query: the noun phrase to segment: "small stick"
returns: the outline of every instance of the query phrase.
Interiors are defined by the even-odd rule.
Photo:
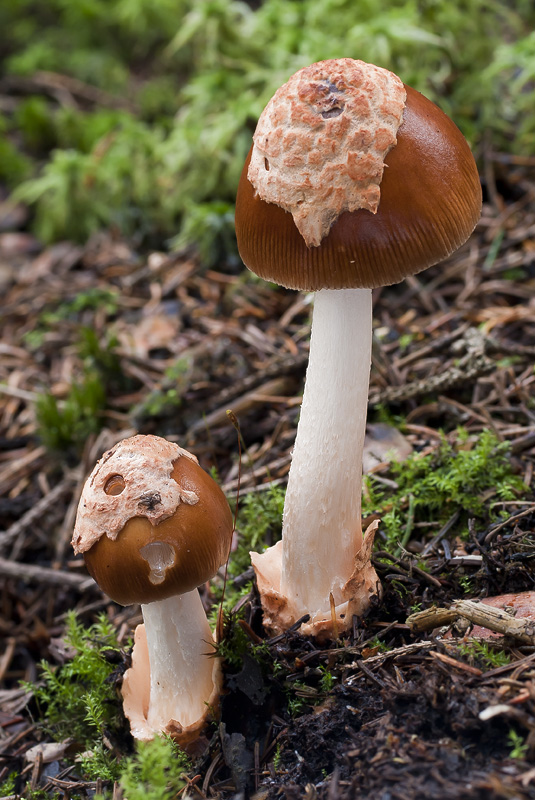
[[[535,511],[535,505],[533,505],[523,511],[518,513],[511,516],[507,519],[493,527],[491,529],[485,536],[484,543],[490,542],[494,539],[498,532],[512,523],[526,516],[527,516]]]
[[[449,625],[455,621],[458,616],[456,612],[450,609],[436,607],[432,607],[412,614],[406,619],[406,623],[413,632],[418,633]]]
[[[470,621],[470,622],[506,636],[510,636],[528,645],[535,645],[535,620],[526,617],[516,618],[504,610],[473,601],[459,600],[454,603],[453,607],[457,613]]]
[[[436,647],[436,642],[415,642],[395,649],[382,652],[374,656],[371,656],[365,659],[366,666],[377,664],[387,660],[400,658],[417,654]],[[342,666],[342,670],[349,669],[353,669],[363,662],[359,660]]]
[[[291,383],[290,378],[277,378],[267,382],[233,401],[233,407],[236,413],[242,414],[257,406],[271,402],[280,403],[282,398],[287,399],[287,393],[290,389]],[[220,407],[215,410],[206,414],[203,418],[198,420],[191,425],[187,433],[188,439],[192,436],[206,429],[209,429],[223,424],[228,414],[227,407]]]
[[[260,744],[257,739],[254,743],[254,774],[255,792],[257,792],[259,787],[260,767]]]
[[[450,666],[478,677],[482,675],[482,671],[478,668],[468,665],[449,656],[435,651],[430,651],[429,655],[434,658]]]
[[[0,532],[0,549],[3,549],[15,539],[21,537],[25,530],[32,526],[34,522],[42,517],[63,495],[69,491],[73,483],[73,479],[68,475],[50,491],[46,494],[19,519],[10,526],[7,530]]]
[[[37,788],[42,770],[43,762],[43,756],[42,752],[38,752],[33,766],[31,778],[30,783],[30,789],[33,793]]]
[[[330,607],[332,624],[333,628],[333,637],[335,641],[338,640],[338,626],[336,614],[336,608],[333,594],[331,591],[329,594]]]
[[[0,660],[0,682],[3,680],[8,669],[16,649],[17,641],[15,637],[8,637],[6,644],[6,648]]]
[[[511,637],[527,645],[535,645],[535,620],[527,617],[517,618],[502,609],[485,604],[469,600],[458,600],[453,603],[449,609],[443,608],[432,608],[410,615],[405,622],[415,632],[420,632],[451,624],[459,617],[467,620],[471,623],[503,635]]]
[[[242,619],[238,619],[237,622],[238,624],[253,643],[257,645],[262,644],[264,640],[254,632],[250,625],[246,621]]]
[[[429,554],[440,541],[443,537],[444,538],[449,531],[457,521],[460,515],[460,511],[458,509],[450,518],[440,530],[433,538],[424,548],[421,553],[421,556],[425,556]]]
[[[415,506],[415,499],[413,494],[409,494],[408,501],[409,502],[404,533],[400,543],[395,554],[399,556],[403,551],[404,552],[412,534],[414,526]]]
[[[95,585],[93,579],[88,577],[74,574],[61,570],[16,562],[11,561],[0,557],[0,574],[10,577],[41,583],[48,585],[62,586],[77,589],[82,592]]]

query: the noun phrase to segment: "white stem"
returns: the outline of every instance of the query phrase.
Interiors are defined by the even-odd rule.
[[[213,658],[212,635],[198,590],[164,600],[142,605],[148,648],[150,668],[150,695],[148,723],[155,730],[162,730],[172,718],[185,727],[196,722],[206,713],[206,703],[213,692]]]
[[[365,432],[371,353],[372,317],[371,289],[327,290],[316,292],[311,335],[309,363],[284,509],[281,593],[288,598],[296,616],[321,610],[328,613],[330,592],[340,603],[340,590],[352,573],[355,555],[359,551],[362,541],[361,519],[362,455]]]

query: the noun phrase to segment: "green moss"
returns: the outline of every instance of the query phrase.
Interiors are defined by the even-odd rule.
[[[71,340],[75,337],[78,362],[73,382],[64,398],[60,399],[47,390],[37,397],[35,405],[37,432],[40,439],[51,452],[61,451],[70,454],[79,454],[85,445],[88,436],[101,430],[104,419],[104,412],[110,395],[128,390],[130,382],[123,373],[117,351],[118,341],[111,328],[106,327],[101,335],[91,323],[96,309],[110,317],[117,311],[117,298],[114,292],[96,287],[77,295],[53,309],[43,310],[33,329],[25,334],[24,341],[27,347],[36,351],[43,347],[50,333],[67,328]]]
[[[213,592],[215,603],[211,610],[210,619],[215,624],[219,610],[219,603],[223,602],[224,613],[228,615],[241,598],[249,594],[253,577],[241,587],[233,587],[233,579],[249,570],[251,566],[250,551],[261,551],[281,538],[282,516],[285,494],[285,486],[271,485],[266,489],[252,492],[240,497],[237,521],[237,546],[230,554],[227,571],[228,577],[223,598],[222,586],[213,586]]]
[[[186,786],[187,778],[186,773],[191,770],[191,762],[184,752],[168,737],[157,737],[151,741],[144,743],[138,743],[135,755],[125,760],[121,766],[119,783],[127,800],[171,800]]]
[[[509,444],[500,442],[492,432],[484,430],[475,441],[466,431],[459,429],[456,441],[452,442],[444,437],[437,450],[427,455],[416,453],[401,463],[392,463],[389,474],[396,486],[395,490],[385,488],[374,480],[373,475],[366,479],[367,495],[363,508],[364,514],[376,512],[381,515],[381,527],[386,533],[386,547],[391,550],[408,541],[414,523],[420,520],[427,521],[446,522],[456,510],[465,513],[459,524],[459,531],[465,525],[467,516],[491,518],[488,501],[491,497],[502,501],[513,500],[526,489],[520,478],[514,474],[509,455]]]
[[[380,653],[387,652],[392,649],[392,648],[383,641],[377,636],[368,641],[367,646],[370,650],[375,650]]]
[[[261,551],[267,544],[271,545],[280,539],[282,526],[282,517],[285,495],[285,487],[273,484],[264,490],[251,492],[241,498],[238,513],[238,546],[231,556],[229,567],[229,575],[234,576],[245,571],[250,565],[249,551]]]
[[[508,734],[508,742],[510,749],[509,757],[513,759],[517,759],[521,760],[525,759],[529,749],[529,744],[525,737],[517,731],[513,729],[511,729]]]
[[[17,148],[14,137],[10,137],[12,127],[5,116],[0,113],[0,182],[4,182],[10,188],[14,188],[19,183],[30,176],[32,169],[31,162],[28,157]]]
[[[211,622],[215,624],[219,610],[219,602],[223,603],[224,612],[229,615],[234,606],[250,592],[252,578],[243,585],[238,587],[233,586],[233,579],[249,570],[251,566],[250,551],[260,551],[280,539],[282,527],[282,516],[285,494],[285,486],[271,485],[266,489],[252,492],[240,497],[237,521],[237,546],[230,554],[227,571],[228,577],[223,598],[222,586],[214,586],[213,591],[215,602],[210,615]]]
[[[491,669],[509,664],[511,660],[511,656],[503,651],[500,647],[487,642],[472,640],[458,644],[458,649],[462,656],[468,659],[472,663],[480,664],[487,669]]]
[[[59,401],[52,393],[46,392],[38,396],[35,405],[35,411],[39,438],[50,452],[62,452],[66,455],[81,452],[90,434],[96,433],[102,428],[102,416],[106,402],[106,396],[101,377],[95,371],[88,371],[71,386],[65,400]]]
[[[0,783],[0,797],[7,797],[15,794],[16,783],[17,773],[12,771],[7,777],[7,778]]]
[[[221,641],[217,644],[216,651],[218,656],[223,660],[226,670],[237,671],[242,667],[244,656],[253,653],[253,646],[251,641],[242,628],[237,622],[238,616],[227,611],[223,615],[223,625],[224,635]],[[217,614],[220,607],[215,607],[211,622],[212,629],[214,629],[217,621]]]
[[[177,796],[186,784],[185,773],[191,769],[191,761],[169,737],[157,737],[151,742],[137,743],[133,753],[129,753],[128,725],[123,716],[121,699],[114,685],[113,674],[122,657],[113,626],[105,615],[101,615],[95,623],[85,628],[72,612],[68,615],[64,639],[65,649],[65,662],[59,667],[42,661],[39,683],[27,687],[34,693],[39,712],[38,722],[55,741],[71,740],[77,753],[75,760],[75,774],[86,780],[100,779],[110,787],[101,797],[110,800],[112,796],[111,783],[117,780],[129,800],[166,800]],[[17,776],[13,775],[0,789],[9,795],[15,787]],[[23,796],[36,800],[45,794],[37,792],[33,795],[26,789]],[[123,742],[122,751],[110,743]]]
[[[39,683],[31,687],[38,705],[43,726],[56,741],[72,739],[83,756],[80,762],[81,771],[89,780],[99,777],[110,780],[116,779],[119,775],[116,758],[104,743],[104,735],[108,738],[117,735],[124,722],[119,700],[110,678],[119,656],[119,647],[113,627],[105,615],[101,615],[93,625],[86,629],[77,620],[74,612],[70,612],[67,619],[67,626],[64,639],[67,659],[62,666],[55,667],[47,662],[41,662],[41,675]]]
[[[157,388],[148,393],[141,403],[135,406],[131,413],[136,419],[153,418],[157,416],[174,413],[182,404],[183,395],[190,384],[193,366],[192,360],[188,358],[179,358],[169,367],[165,371],[163,379]]]
[[[461,5],[440,0],[395,0],[388,4],[367,0],[360,1],[357,15],[353,0],[265,0],[254,9],[239,0],[87,0],[80,4],[60,0],[6,0],[0,6],[0,66],[4,75],[29,77],[42,70],[56,72],[88,85],[68,108],[54,92],[35,88],[34,95],[24,100],[14,115],[22,136],[0,143],[0,173],[10,171],[10,183],[24,176],[26,162],[33,167],[33,176],[20,187],[19,197],[34,207],[36,232],[47,241],[65,237],[82,240],[101,227],[113,225],[127,235],[158,242],[177,236],[177,246],[195,244],[207,263],[225,253],[235,258],[231,219],[237,183],[256,120],[273,92],[298,68],[325,58],[352,56],[395,70],[406,81],[438,102],[476,146],[483,138],[495,149],[526,153],[535,134],[533,73],[535,68],[533,4],[520,0],[512,6],[486,0],[467,0]],[[6,151],[19,154],[20,163],[5,156]]]
[[[324,694],[328,694],[333,689],[337,679],[328,668],[320,665],[319,669],[322,674],[319,682],[319,686],[320,692]]]

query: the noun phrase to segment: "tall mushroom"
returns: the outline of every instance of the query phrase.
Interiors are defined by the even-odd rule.
[[[144,625],[136,629],[132,668],[126,672],[123,684],[124,707],[134,736],[143,740],[150,739],[158,732],[168,732],[183,745],[196,737],[204,726],[211,708],[217,707],[221,683],[220,662],[214,655],[212,635],[197,587],[213,576],[228,557],[233,529],[232,515],[224,494],[191,453],[160,437],[138,435],[122,441],[102,457],[87,480],[79,504],[72,544],[76,553],[83,553],[88,570],[97,583],[112,599],[121,604],[142,603]]]
[[[351,625],[351,615],[364,613],[378,584],[368,558],[374,533],[361,536],[361,470],[371,356],[372,288],[401,281],[448,256],[468,238],[480,216],[481,192],[477,169],[468,144],[452,121],[439,108],[387,70],[351,58],[319,62],[297,72],[275,94],[262,113],[239,184],[236,209],[236,230],[240,254],[245,264],[259,276],[290,288],[316,292],[308,368],[284,511],[282,543],[252,557],[263,602],[265,625],[274,632],[283,630],[307,612],[312,621],[302,629],[313,634],[328,633],[334,601],[338,630]]]

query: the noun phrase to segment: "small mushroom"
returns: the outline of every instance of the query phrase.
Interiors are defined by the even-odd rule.
[[[222,680],[220,662],[214,655],[212,635],[197,587],[211,578],[228,558],[233,530],[232,515],[224,494],[191,453],[160,437],[138,435],[122,441],[102,457],[87,480],[80,499],[72,542],[75,553],[82,553],[89,572],[102,589],[115,601],[123,605],[141,602],[144,624],[136,629],[132,666],[125,674],[123,685],[124,711],[130,722],[133,736],[146,741],[159,732],[169,733],[184,746],[198,737],[212,710],[217,707]]]
[[[481,191],[477,168],[467,143],[453,122],[439,108],[385,69],[347,58],[320,62],[300,70],[276,92],[259,119],[252,147],[241,175],[236,204],[236,232],[243,263],[259,276],[290,288],[315,292],[308,370],[284,508],[282,541],[262,554],[251,554],[264,607],[264,624],[274,633],[284,630],[306,613],[312,617],[304,632],[327,635],[333,618],[339,631],[350,626],[352,615],[364,613],[380,587],[369,559],[374,531],[363,536],[361,526],[362,457],[365,431],[372,336],[372,288],[395,283],[447,257],[469,237],[481,213]]]

